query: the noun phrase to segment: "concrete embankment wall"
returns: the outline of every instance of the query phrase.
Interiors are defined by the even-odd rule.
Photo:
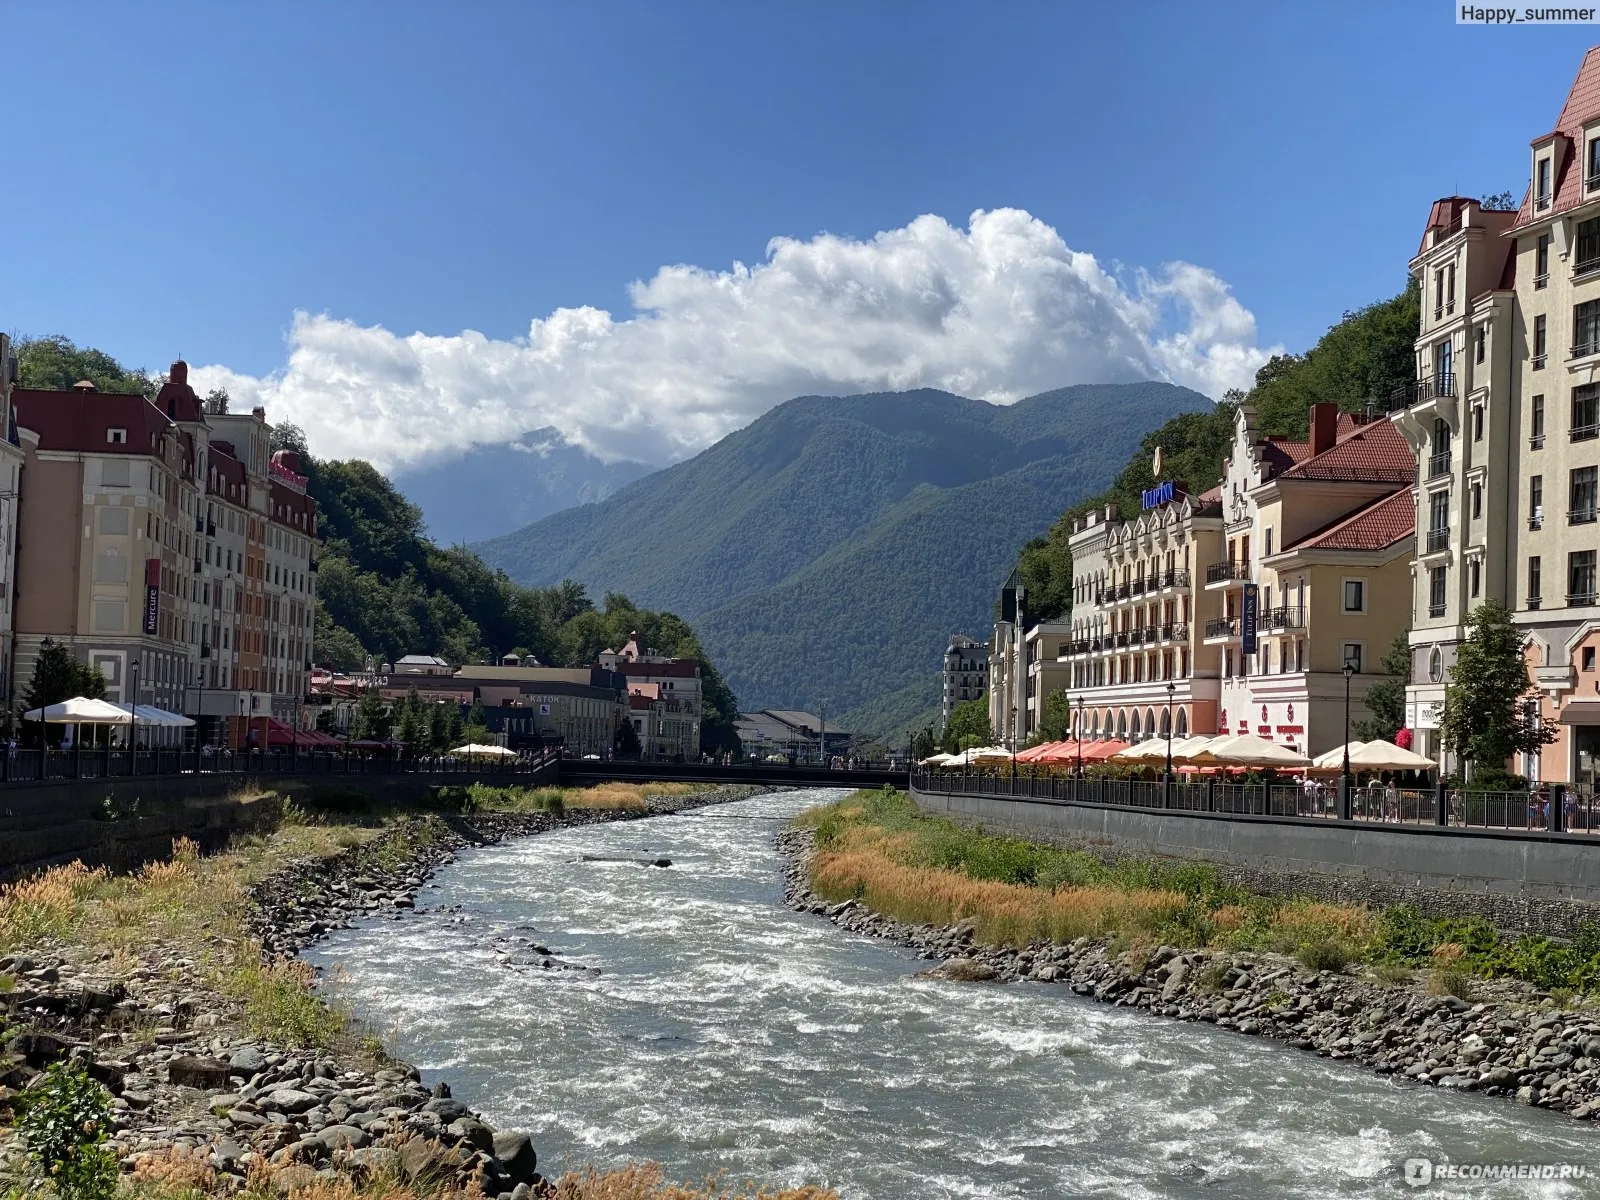
[[[921,810],[1043,841],[1091,850],[1106,856],[1148,854],[1208,862],[1225,878],[1263,893],[1306,895],[1325,900],[1383,905],[1411,902],[1430,915],[1455,916],[1478,913],[1506,928],[1557,934],[1570,934],[1582,920],[1600,920],[1600,837],[1578,835],[1503,836],[1479,831],[1151,810],[1114,806],[912,791]]]
[[[324,775],[218,774],[53,781],[0,788],[0,879],[12,878],[46,866],[77,860],[122,871],[168,855],[174,838],[187,836],[207,850],[219,849],[233,836],[259,828],[275,819],[278,808],[274,795],[308,798],[321,791],[362,792],[379,802],[399,804],[420,801],[438,786],[473,782],[473,774],[449,775],[357,773]],[[108,808],[119,815],[114,820],[104,819]]]

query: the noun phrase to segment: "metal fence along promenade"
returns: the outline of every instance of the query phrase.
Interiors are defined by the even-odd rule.
[[[1248,817],[1469,829],[1512,836],[1555,833],[1600,834],[1600,799],[1573,789],[1553,786],[1548,795],[1531,791],[1477,792],[1441,787],[1423,789],[1354,785],[1345,796],[1338,784],[1266,782],[1127,780],[1070,776],[972,772],[917,771],[912,778],[913,789],[929,794],[986,796],[1049,804],[1083,804]]]
[[[283,750],[236,752],[157,748],[148,750],[98,749],[0,751],[0,784],[30,784],[55,781],[231,775],[240,776],[336,776],[385,775],[470,776],[477,778],[533,779],[552,776],[559,764],[559,753],[551,749],[540,755],[504,759],[489,757],[440,755],[403,758],[386,755]]]

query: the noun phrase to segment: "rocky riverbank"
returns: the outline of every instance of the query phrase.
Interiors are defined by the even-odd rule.
[[[374,1042],[347,1037],[333,1050],[312,1053],[249,1036],[245,1010],[251,999],[223,992],[214,971],[192,947],[173,945],[150,952],[58,950],[0,956],[0,1111],[50,1063],[64,1059],[79,1061],[114,1094],[113,1148],[132,1172],[160,1177],[178,1160],[210,1192],[227,1193],[268,1177],[281,1195],[319,1179],[387,1177],[465,1187],[474,1178],[487,1196],[522,1200],[543,1190],[535,1149],[524,1134],[493,1130],[442,1083],[426,1089],[414,1067],[388,1059]],[[659,815],[743,798],[768,788],[723,787],[679,797],[651,797],[645,810],[572,808],[565,813],[482,812],[460,817],[425,816],[399,822],[375,839],[328,857],[289,861],[253,889],[247,922],[267,961],[280,963],[330,931],[363,919],[403,920],[416,909],[418,890],[464,848],[586,824]],[[0,1189],[21,1175],[21,1151],[0,1128]]]
[[[1562,1009],[1529,985],[1509,980],[1478,981],[1474,1004],[1453,995],[1431,995],[1415,984],[1392,985],[1342,972],[1308,970],[1297,959],[1276,955],[1162,947],[1121,951],[1083,937],[1069,944],[1037,944],[1024,948],[975,945],[969,924],[940,927],[908,925],[871,912],[857,902],[827,903],[809,891],[810,830],[785,830],[777,838],[786,861],[785,896],[790,908],[826,917],[845,931],[894,941],[939,964],[929,974],[974,983],[1034,982],[1067,988],[1078,995],[1178,1019],[1208,1022],[1425,1084],[1502,1096],[1581,1119],[1600,1118],[1600,1012]]]

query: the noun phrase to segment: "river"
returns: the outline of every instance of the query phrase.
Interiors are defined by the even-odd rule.
[[[792,813],[842,792],[775,794],[680,815],[569,830],[466,852],[418,896],[419,914],[339,931],[305,957],[334,971],[332,985],[403,1056],[503,1127],[531,1132],[545,1172],[655,1158],[676,1178],[696,1181],[716,1171],[774,1186],[823,1181],[851,1200],[913,1200],[924,1197],[1307,1197],[1417,1194],[1401,1180],[1403,1159],[1585,1164],[1591,1181],[1434,1183],[1426,1196],[1600,1196],[1600,1136],[1592,1126],[1499,1100],[1408,1085],[1244,1035],[1083,1000],[1051,984],[963,985],[918,978],[927,962],[784,908],[773,834]],[[528,941],[599,973],[538,969]],[[670,870],[580,857],[670,858]]]

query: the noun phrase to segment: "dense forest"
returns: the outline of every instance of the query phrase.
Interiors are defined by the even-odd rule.
[[[394,660],[406,654],[438,654],[453,663],[495,660],[506,653],[529,654],[552,666],[589,666],[602,649],[620,646],[634,630],[645,644],[675,656],[699,658],[703,689],[702,745],[707,751],[734,747],[737,701],[687,623],[671,613],[641,610],[621,594],[607,593],[597,606],[583,585],[566,581],[543,589],[519,586],[464,547],[441,548],[428,538],[421,512],[368,462],[317,460],[297,427],[284,423],[273,430],[274,447],[299,452],[309,491],[318,504],[323,545],[319,557],[314,654],[315,663],[345,670]],[[52,336],[17,339],[21,383],[27,387],[63,389],[86,377],[102,390],[153,395],[162,380],[146,371],[126,369],[107,354]],[[214,393],[209,402],[226,406],[226,397]]]
[[[1067,541],[1074,519],[1105,504],[1115,504],[1122,515],[1140,511],[1140,493],[1157,482],[1151,469],[1155,448],[1162,447],[1165,478],[1184,482],[1192,494],[1210,489],[1220,481],[1224,462],[1232,443],[1235,414],[1242,403],[1252,406],[1264,434],[1300,439],[1308,437],[1308,412],[1313,403],[1334,402],[1344,411],[1363,411],[1371,400],[1381,405],[1395,387],[1413,380],[1415,372],[1414,342],[1420,322],[1420,293],[1413,282],[1397,296],[1346,314],[1304,355],[1276,355],[1259,370],[1250,392],[1231,391],[1208,412],[1180,414],[1146,435],[1108,489],[1067,509],[1045,534],[1026,543],[1019,557],[1019,573],[1027,591],[1029,620],[1054,620],[1070,612],[1072,565]]]

